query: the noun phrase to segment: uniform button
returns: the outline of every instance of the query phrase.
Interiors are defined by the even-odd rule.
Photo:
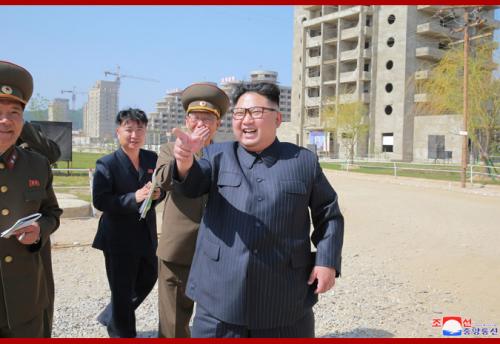
[[[258,183],[262,182],[264,180],[262,178],[258,178],[256,179]]]
[[[8,214],[10,213],[9,209],[2,209],[1,214],[4,216],[10,215]]]
[[[5,164],[4,163],[0,163],[0,169],[4,169],[5,168]]]
[[[252,254],[257,254],[258,253],[258,249],[254,249],[252,252],[254,253]]]
[[[6,263],[11,263],[13,261],[13,257],[11,256],[6,256],[5,255],[4,260]]]
[[[259,201],[263,201],[263,198],[262,197],[258,197],[257,200]]]
[[[0,188],[0,192],[5,193],[8,191],[8,187],[4,185],[5,186],[1,186]]]

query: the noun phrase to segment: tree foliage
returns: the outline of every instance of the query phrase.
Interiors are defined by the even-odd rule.
[[[38,93],[36,95],[32,97],[28,105],[28,110],[31,114],[32,120],[47,120],[46,115],[48,107],[49,101],[48,99],[42,96]]]
[[[324,106],[322,110],[323,128],[324,126],[325,131],[335,132],[346,151],[346,156],[352,163],[354,159],[356,151],[356,147],[358,140],[366,134],[369,130],[368,117],[368,110],[366,104],[360,101],[345,103],[336,103],[335,99],[331,99],[328,105]]]
[[[468,120],[467,127],[468,135],[475,148],[479,153],[481,160],[486,164],[490,165],[490,155],[494,154],[498,141],[497,137],[500,133],[500,80],[493,75],[497,66],[492,57],[497,45],[491,42],[478,42],[472,46],[469,54],[468,65]],[[416,112],[421,115],[458,114],[463,114],[463,108],[464,54],[462,45],[458,45],[448,51],[436,66],[430,70],[430,75],[427,79],[415,81],[416,93],[427,93],[427,101],[416,104]]]

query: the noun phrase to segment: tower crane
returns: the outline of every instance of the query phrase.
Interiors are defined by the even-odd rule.
[[[116,71],[117,72],[110,71],[106,71],[104,72],[105,76],[112,75],[116,76],[116,80],[115,81],[119,84],[120,84],[121,78],[128,78],[141,80],[145,81],[156,82],[160,82],[159,80],[151,78],[137,77],[138,76],[126,75],[122,74],[120,70],[120,66],[118,64]]]
[[[87,94],[87,92],[81,92],[77,91],[75,85],[72,90],[61,90],[61,94],[67,93],[71,93],[72,94],[71,98],[72,102],[72,110],[75,110],[76,96],[78,94]]]

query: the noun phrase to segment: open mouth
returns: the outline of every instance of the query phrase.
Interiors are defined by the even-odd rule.
[[[255,129],[243,129],[243,133],[248,134],[252,134],[257,132],[257,130]]]

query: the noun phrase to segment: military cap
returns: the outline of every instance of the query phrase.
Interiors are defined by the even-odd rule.
[[[225,114],[229,107],[230,101],[226,93],[214,84],[212,83],[196,83],[187,87],[182,93],[181,100],[183,107],[188,115],[191,111],[206,111],[215,114],[220,119]]]
[[[20,102],[24,105],[26,105],[31,97],[33,92],[33,79],[30,73],[24,68],[13,63],[5,61],[0,61],[0,99],[5,98],[15,100]]]

